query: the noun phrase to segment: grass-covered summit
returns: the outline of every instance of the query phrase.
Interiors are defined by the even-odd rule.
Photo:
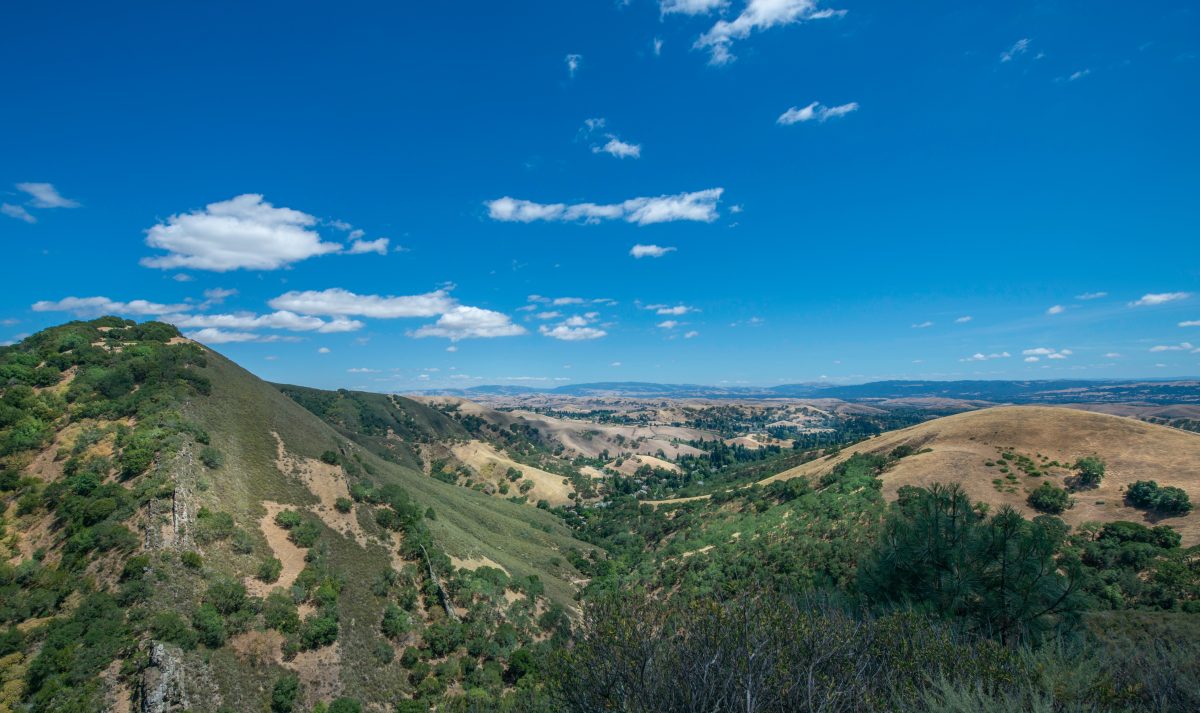
[[[470,688],[483,698],[511,694],[525,669],[511,662],[530,660],[555,637],[564,635],[578,573],[569,562],[586,549],[553,515],[429,479],[405,456],[385,460],[350,440],[286,396],[210,349],[183,338],[173,326],[107,317],[50,328],[0,352],[0,711],[180,710],[203,711],[308,711],[327,704],[344,711]],[[392,434],[402,444],[408,435],[397,427]]]

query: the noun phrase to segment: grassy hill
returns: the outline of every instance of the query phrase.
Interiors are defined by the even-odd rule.
[[[275,388],[206,347],[187,341],[168,325],[105,318],[47,329],[0,354],[0,710],[266,711],[270,698],[290,696],[299,711],[342,697],[387,706],[415,694],[431,696],[466,684],[498,696],[505,687],[509,655],[558,637],[581,577],[571,564],[572,553],[589,550],[553,515],[433,480],[402,454],[389,461],[348,438]],[[454,433],[455,423],[413,402],[403,417],[388,405],[368,402],[358,411],[345,409],[341,392],[325,406],[340,413],[392,418],[390,439],[402,444],[414,433]],[[363,422],[346,421],[344,431],[364,432]]]
[[[995,505],[1010,504],[1029,516],[1037,514],[1026,502],[1029,491],[1046,481],[1061,485],[1072,476],[1071,466],[1080,458],[1097,455],[1107,463],[1106,477],[1097,488],[1076,491],[1074,505],[1060,516],[1074,527],[1088,521],[1159,521],[1152,515],[1124,503],[1124,491],[1136,480],[1150,480],[1184,489],[1194,501],[1200,500],[1200,435],[1118,416],[1056,407],[1018,406],[992,408],[949,416],[885,434],[842,450],[838,455],[797,466],[762,482],[819,476],[857,453],[888,453],[902,445],[918,451],[900,461],[882,476],[884,496],[892,500],[901,486],[927,486],[935,482],[959,482],[974,501]],[[1186,544],[1200,542],[1200,514],[1194,511],[1188,515],[1160,520],[1180,532]]]

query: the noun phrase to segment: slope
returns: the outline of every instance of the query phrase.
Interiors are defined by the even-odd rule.
[[[588,550],[552,515],[435,481],[403,463],[388,462],[349,440],[276,389],[213,351],[187,340],[169,325],[104,318],[54,327],[0,353],[0,710],[262,710],[280,684],[303,711],[343,695],[378,707],[415,694],[438,695],[472,672],[472,687],[499,693],[508,654],[558,635],[579,580],[569,553]],[[471,660],[472,666],[431,668],[449,655]]]

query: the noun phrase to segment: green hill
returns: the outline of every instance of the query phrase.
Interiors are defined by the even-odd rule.
[[[570,563],[572,550],[587,551],[553,515],[436,481],[422,474],[403,447],[388,461],[331,427],[284,394],[215,352],[183,338],[169,325],[105,318],[48,329],[0,352],[0,710],[266,711],[272,696],[293,697],[298,711],[342,697],[381,705],[468,681],[499,694],[512,652],[535,649],[562,631],[580,576]],[[384,427],[400,445],[415,434],[453,434],[455,423],[414,403],[404,413],[370,401],[355,410],[343,406],[362,397],[338,392],[324,407],[346,415],[344,431],[362,435]],[[286,387],[309,400],[327,398],[319,392]]]

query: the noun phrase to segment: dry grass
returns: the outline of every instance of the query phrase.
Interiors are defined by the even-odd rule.
[[[527,465],[516,462],[498,451],[489,444],[479,441],[471,441],[452,446],[454,457],[477,473],[482,478],[496,484],[506,479],[508,468],[514,468],[520,471],[523,477],[533,482],[535,486],[527,493],[531,501],[546,499],[552,506],[563,505],[572,502],[567,495],[574,489],[570,486],[563,484],[564,476],[555,474]]]
[[[1016,406],[992,408],[952,415],[882,435],[846,449],[833,458],[814,460],[759,482],[819,476],[856,453],[887,453],[901,444],[928,451],[903,458],[882,476],[884,496],[894,499],[900,486],[927,486],[937,482],[960,482],[972,499],[996,506],[1010,504],[1029,517],[1038,514],[1026,504],[1027,493],[1046,480],[1061,484],[1065,469],[1051,469],[1054,475],[1034,479],[1017,471],[1016,492],[999,492],[991,481],[1002,476],[997,467],[986,467],[986,461],[995,461],[1004,449],[1031,457],[1046,456],[1046,460],[1070,463],[1083,456],[1099,456],[1107,462],[1107,476],[1098,488],[1074,493],[1075,505],[1061,516],[1074,527],[1089,521],[1126,520],[1154,524],[1144,511],[1125,506],[1123,491],[1136,480],[1150,480],[1184,489],[1194,502],[1200,503],[1200,435],[1122,417],[1058,407]],[[1200,510],[1187,516],[1161,520],[1181,533],[1185,546],[1200,542]],[[701,498],[663,500],[655,504],[684,502]]]
[[[273,554],[282,564],[282,570],[278,580],[273,583],[266,583],[252,576],[247,576],[244,581],[247,591],[253,596],[264,597],[277,586],[289,590],[305,566],[305,550],[294,544],[288,537],[288,532],[275,523],[275,517],[280,511],[296,508],[264,500],[263,505],[266,511],[260,521],[260,528]]]

